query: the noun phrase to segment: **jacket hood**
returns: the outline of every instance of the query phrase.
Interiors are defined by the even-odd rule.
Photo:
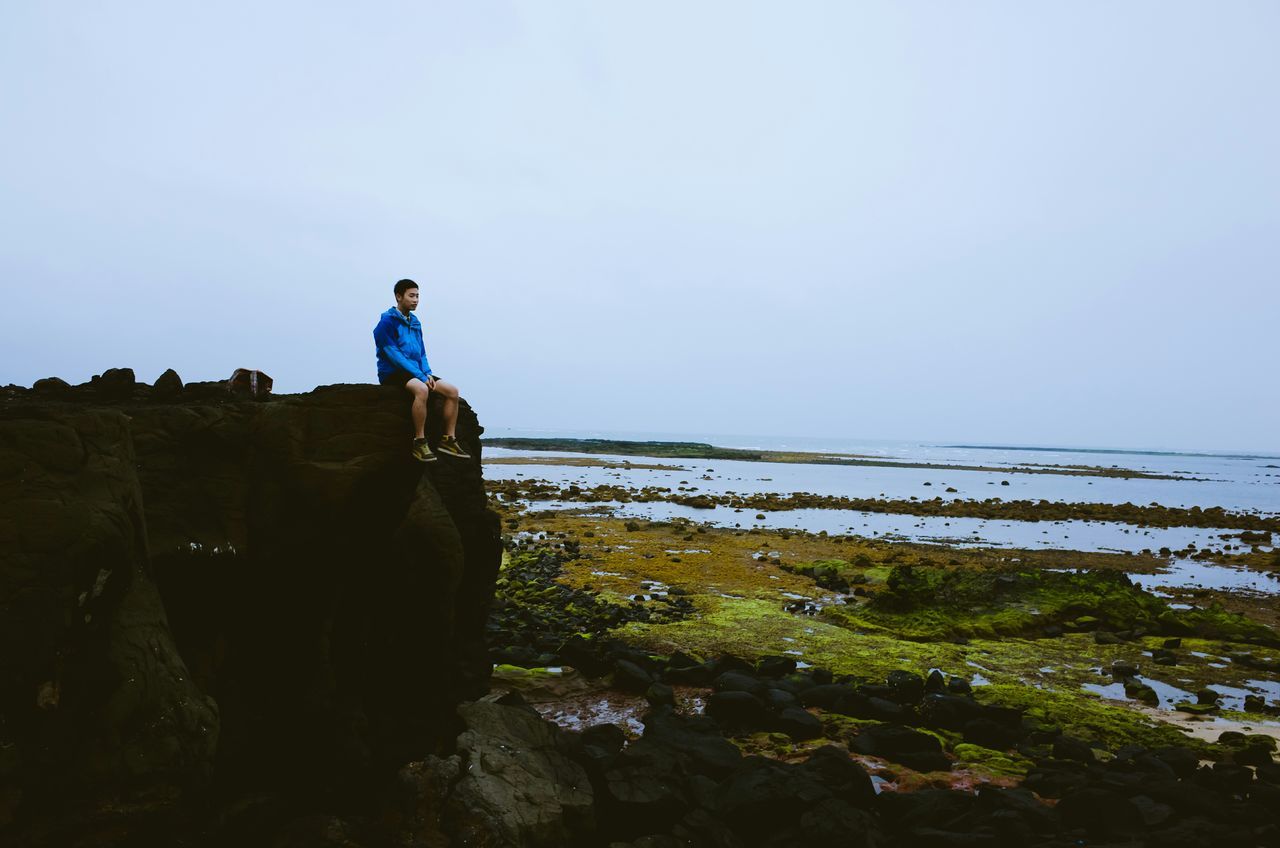
[[[397,307],[392,307],[383,313],[384,317],[389,317],[401,320],[405,320]],[[419,320],[414,312],[409,312],[409,324],[419,323]]]

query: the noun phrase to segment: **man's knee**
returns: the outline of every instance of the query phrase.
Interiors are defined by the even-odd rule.
[[[422,381],[416,378],[410,380],[406,383],[405,388],[416,400],[424,400],[430,395],[430,388]]]
[[[459,397],[459,390],[455,385],[438,379],[435,384],[435,389],[443,396],[447,398],[456,399]]]

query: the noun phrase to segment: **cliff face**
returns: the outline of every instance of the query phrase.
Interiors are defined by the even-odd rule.
[[[0,827],[34,840],[67,838],[118,819],[157,821],[199,802],[255,792],[352,798],[410,759],[450,748],[457,733],[455,705],[486,690],[488,668],[482,629],[502,551],[497,517],[487,509],[481,476],[478,421],[463,402],[457,435],[473,459],[446,457],[426,467],[410,459],[408,399],[399,389],[342,385],[260,401],[230,396],[220,384],[195,384],[165,393],[132,383],[131,373],[109,372],[90,386],[74,389],[43,381],[34,390],[4,389],[0,417]],[[439,430],[439,410],[433,408],[428,427]]]

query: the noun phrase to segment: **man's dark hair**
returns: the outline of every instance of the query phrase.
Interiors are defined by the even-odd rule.
[[[407,290],[419,288],[417,283],[410,279],[401,279],[394,285],[394,293],[397,298],[404,294]]]

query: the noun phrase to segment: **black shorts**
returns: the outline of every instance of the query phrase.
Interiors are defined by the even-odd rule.
[[[397,369],[388,375],[379,377],[379,383],[382,385],[391,385],[404,387],[410,379],[415,379],[415,375],[411,374],[406,371]],[[438,376],[433,374],[436,379],[440,379]]]

